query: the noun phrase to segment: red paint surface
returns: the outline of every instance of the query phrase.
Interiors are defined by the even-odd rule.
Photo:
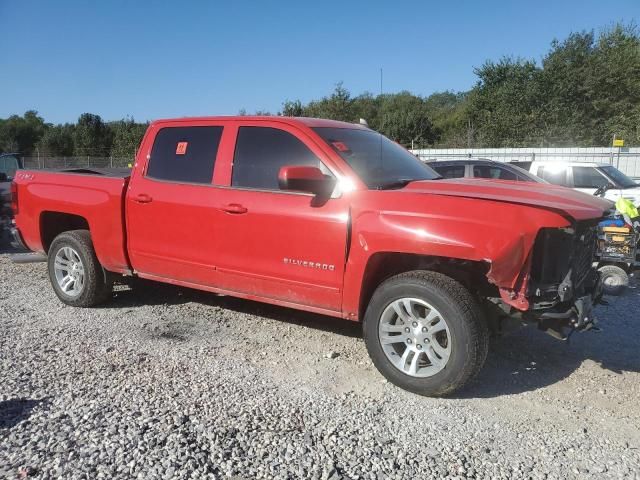
[[[40,215],[46,211],[72,213],[87,218],[98,258],[108,270],[123,272],[132,269],[142,277],[348,318],[357,318],[363,277],[368,263],[377,253],[396,252],[479,261],[489,264],[488,279],[499,287],[502,297],[517,308],[526,309],[528,301],[521,295],[528,279],[529,255],[538,230],[543,227],[566,227],[573,221],[601,217],[611,203],[567,188],[535,183],[484,180],[444,180],[413,182],[403,189],[382,191],[368,190],[350,168],[310,127],[321,126],[361,129],[365,127],[326,120],[277,117],[211,117],[153,122],[143,139],[130,179],[24,170],[17,177],[20,211],[15,220],[29,248],[41,252]],[[230,187],[235,138],[240,125],[259,125],[287,130],[305,143],[349,190],[318,205],[311,194],[241,189]],[[160,127],[185,126],[225,126],[210,185],[190,185],[149,179],[144,176],[154,137]]]

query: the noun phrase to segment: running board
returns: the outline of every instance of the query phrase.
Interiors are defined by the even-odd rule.
[[[28,253],[18,253],[9,255],[10,260],[14,263],[19,264],[46,262],[48,257],[44,253],[30,252]]]

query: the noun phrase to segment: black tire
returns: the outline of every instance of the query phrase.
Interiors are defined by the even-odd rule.
[[[91,239],[89,231],[85,230],[74,230],[62,233],[53,240],[48,252],[48,270],[50,281],[57,296],[65,304],[76,307],[91,307],[103,303],[112,296],[112,278],[110,273],[103,269],[96,256]],[[64,247],[71,247],[77,252],[84,268],[84,284],[80,293],[76,296],[70,296],[63,291],[56,278],[54,267],[56,254]]]
[[[606,295],[618,296],[624,293],[629,284],[629,275],[624,269],[616,265],[605,265],[597,268],[601,275],[603,290]]]
[[[411,271],[392,277],[381,284],[373,294],[365,314],[363,330],[366,347],[375,367],[391,382],[401,388],[420,395],[436,397],[449,395],[463,387],[481,370],[488,352],[489,332],[482,310],[469,291],[460,283],[441,273],[426,271]],[[448,327],[451,335],[451,353],[444,369],[429,377],[417,377],[406,374],[394,366],[387,357],[381,345],[378,333],[379,322],[384,311],[393,301],[408,297],[418,298],[428,303],[440,312]]]

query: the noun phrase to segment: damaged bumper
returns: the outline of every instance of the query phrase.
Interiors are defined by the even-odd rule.
[[[597,237],[595,221],[575,223],[571,228],[549,229],[541,229],[537,237],[531,254],[522,272],[522,279],[517,290],[506,292],[500,289],[501,301],[512,308],[511,313],[518,309],[516,316],[527,323],[536,323],[540,329],[559,339],[567,339],[572,332],[588,330],[595,326],[594,306],[602,301],[603,287],[601,276],[593,266]]]
[[[577,299],[572,306],[563,312],[544,312],[537,318],[538,328],[561,340],[566,340],[573,330],[584,331],[589,330],[597,325],[597,320],[593,310],[597,302],[590,296],[585,296]]]
[[[568,301],[564,301],[550,308],[527,311],[523,317],[528,321],[537,322],[538,328],[561,340],[566,340],[573,331],[584,331],[589,330],[596,326],[597,320],[593,308],[602,301],[603,291],[603,284],[600,274],[595,269],[589,273],[593,276],[588,289],[589,293],[575,297]]]

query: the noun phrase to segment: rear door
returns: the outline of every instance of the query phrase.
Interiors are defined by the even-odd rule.
[[[321,200],[310,194],[280,190],[278,186],[278,171],[284,165],[299,165],[316,166],[331,176],[330,160],[309,135],[293,126],[277,122],[243,121],[238,124],[232,168],[227,180],[229,186],[220,207],[224,214],[221,220],[217,254],[221,285],[226,289],[295,304],[336,311],[340,311],[348,222],[348,199],[344,197]]]
[[[152,140],[152,144],[142,146],[148,153],[146,160],[134,170],[126,200],[128,250],[133,269],[143,275],[175,279],[198,284],[215,284],[214,254],[216,231],[215,215],[220,201],[220,191],[212,186],[213,173],[224,130],[222,124],[205,124],[194,126],[177,125],[158,126],[148,135]]]

